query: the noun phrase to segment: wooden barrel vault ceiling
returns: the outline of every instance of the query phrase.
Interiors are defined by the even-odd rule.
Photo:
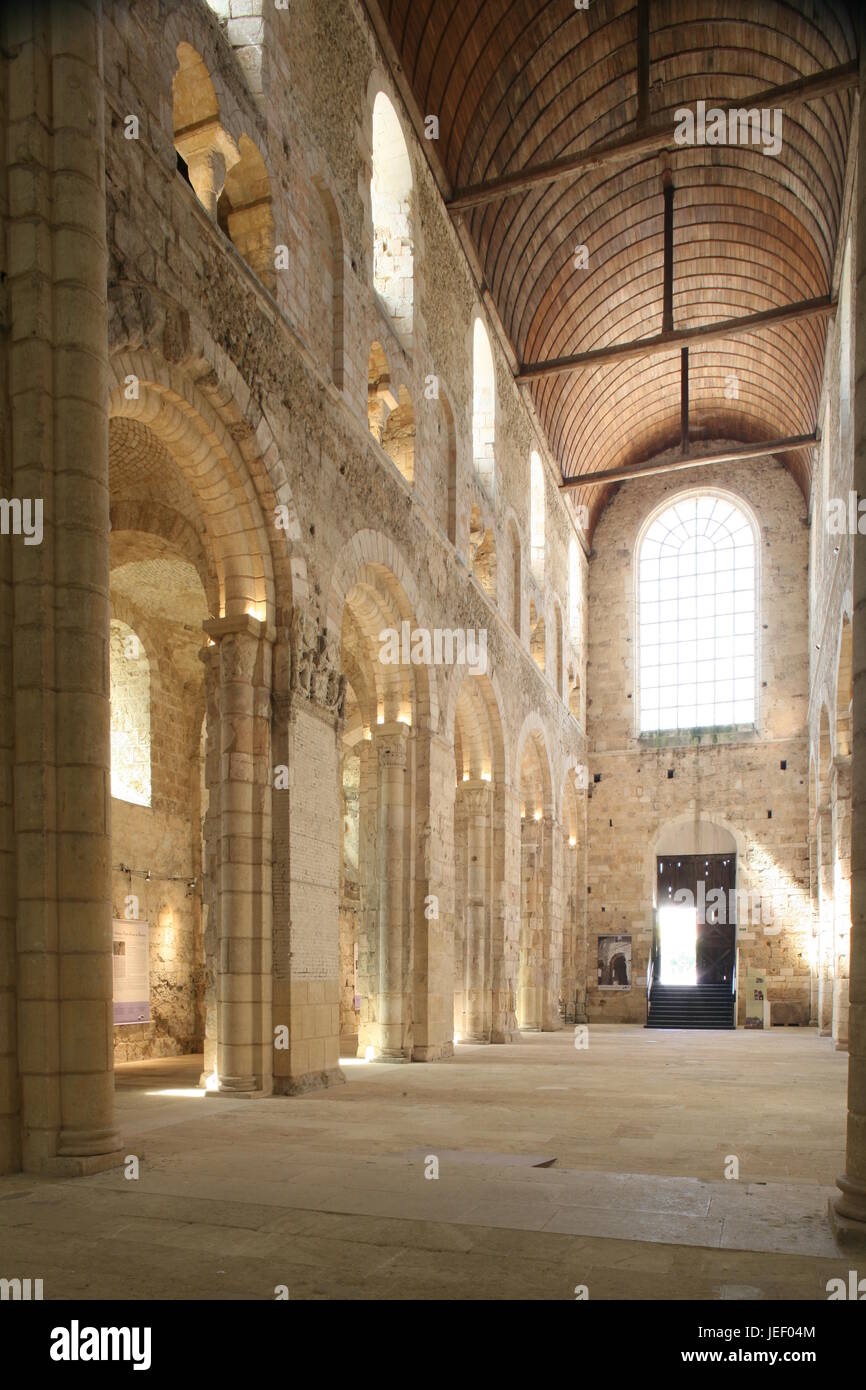
[[[642,151],[451,211],[518,372],[523,367],[660,334],[663,325],[664,239],[663,169],[670,168],[673,186],[672,327],[678,331],[834,295],[848,147],[856,89],[854,23],[844,0],[639,0],[593,0],[581,11],[569,0],[365,0],[411,118],[421,131],[426,114],[439,116],[439,141],[422,141],[447,202],[489,181],[660,129],[674,130],[676,109],[744,104],[756,94],[847,64],[848,76],[825,95],[785,105],[779,155],[767,155],[759,145],[675,145]],[[765,441],[811,436],[816,426],[828,316],[825,312],[688,347],[689,447],[699,453],[701,440]],[[681,442],[681,352],[678,343],[669,350],[548,375],[524,385],[564,479],[635,465]],[[613,484],[570,487],[567,495],[590,510],[590,534]],[[813,449],[780,453],[808,497]],[[575,247],[588,247],[588,268],[575,269]]]

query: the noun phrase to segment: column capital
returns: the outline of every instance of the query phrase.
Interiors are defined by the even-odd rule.
[[[271,643],[275,641],[276,633],[274,627],[248,613],[242,613],[204,620],[202,626],[203,630],[215,643],[219,643],[223,637],[240,634]]]
[[[380,766],[406,766],[409,739],[411,735],[411,727],[399,721],[393,721],[375,726],[374,741]]]
[[[460,782],[458,786],[458,796],[463,799],[468,810],[475,814],[489,814],[492,806],[492,784],[487,779],[474,778]]]

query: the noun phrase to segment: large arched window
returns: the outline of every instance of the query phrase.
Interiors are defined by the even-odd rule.
[[[752,724],[756,718],[757,557],[755,528],[743,509],[721,494],[703,493],[684,496],[652,517],[639,543],[638,582],[638,638],[640,658],[640,732]]]
[[[495,425],[495,384],[493,360],[489,339],[485,328],[480,318],[475,319],[473,334],[473,458],[476,474],[488,491],[492,492],[494,477]]]
[[[396,329],[404,337],[411,335],[413,328],[414,292],[414,261],[411,164],[401,126],[391,102],[382,91],[375,98],[372,123],[372,162],[371,203],[374,237],[374,286],[384,303]]]
[[[110,626],[110,711],[111,793],[116,799],[144,806],[151,806],[151,732],[150,709],[150,666],[145,650],[136,634],[123,622],[112,620]]]
[[[543,580],[545,556],[545,489],[543,465],[537,452],[532,451],[530,463],[530,540],[531,550],[530,554],[532,571],[539,581]]]

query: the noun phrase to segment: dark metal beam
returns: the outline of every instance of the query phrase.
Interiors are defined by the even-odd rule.
[[[819,437],[814,433],[776,439],[757,444],[730,447],[724,451],[675,457],[666,461],[652,461],[565,478],[562,483],[560,490],[564,491],[580,487],[587,487],[626,481],[636,478],[714,464],[740,462],[772,454],[795,451],[816,445]]]
[[[675,146],[674,134],[677,122],[668,125],[597,144],[575,155],[549,161],[457,190],[446,202],[450,212],[456,213],[526,191],[536,185],[557,182],[608,164],[640,158]],[[858,85],[859,69],[857,59],[848,63],[720,105],[717,109],[725,112],[759,106],[786,109],[802,101],[811,101]]]
[[[833,314],[837,302],[826,295],[690,329],[678,329],[674,331],[551,360],[521,365],[516,378],[522,384],[573,371],[582,367],[666,353],[689,344],[701,344],[723,338],[740,336],[781,324]]]
[[[675,190],[670,169],[665,169],[663,176],[664,214],[663,225],[663,300],[662,333],[669,334],[673,332],[673,203]]]
[[[681,350],[681,451],[683,455],[688,454],[690,446],[689,431],[689,348],[684,346]]]

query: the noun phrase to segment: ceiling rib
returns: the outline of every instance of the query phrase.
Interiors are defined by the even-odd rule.
[[[616,62],[625,49],[627,10],[547,56],[566,21],[548,26],[546,0],[512,0],[518,37],[526,36],[525,60],[515,61],[516,40],[503,44],[504,18],[493,23],[485,0],[417,0],[363,0],[416,129],[423,138],[423,110],[449,110],[452,142],[441,152],[424,139],[422,146],[524,400],[549,458],[557,458],[563,489],[591,489],[590,531],[612,483],[647,473],[813,448],[818,434],[793,432],[813,424],[824,329],[804,331],[785,343],[787,325],[822,321],[835,311],[833,294],[815,294],[832,283],[826,246],[841,237],[840,174],[844,175],[846,131],[850,129],[851,98],[859,79],[855,37],[839,0],[794,0],[769,0],[781,48],[745,43],[724,0],[710,22],[714,39],[703,44],[733,56],[729,73],[743,82],[774,78],[780,61],[795,72],[816,62],[820,70],[733,100],[720,90],[712,108],[726,113],[756,106],[790,109],[825,97],[838,98],[796,117],[785,160],[758,172],[745,158],[742,179],[730,177],[740,161],[719,162],[719,188],[732,189],[731,207],[745,210],[740,237],[722,262],[711,261],[703,294],[733,316],[694,328],[673,329],[672,239],[666,235],[661,333],[565,355],[565,292],[542,259],[540,289],[529,295],[523,273],[513,284],[515,263],[575,214],[579,175],[601,168],[602,187],[637,190],[646,156],[676,150],[677,110],[696,107],[688,84],[697,20],[689,17],[681,42],[663,29],[666,124],[650,126],[650,0],[635,0],[628,39],[633,55],[629,135],[617,134],[623,71],[609,77],[598,60]],[[677,352],[680,457],[656,467],[631,462],[561,478],[583,450],[600,401],[613,390],[600,436],[588,451],[598,462],[643,443],[649,460],[672,441],[664,408],[638,414],[632,402],[633,381],[672,384],[669,363],[644,369],[632,360]],[[483,168],[484,137],[469,132],[489,131],[486,171],[515,164],[530,130],[566,131],[568,119],[580,112],[587,135],[602,93],[610,89],[605,138],[574,155],[561,155],[491,179]],[[694,297],[695,267],[706,254],[706,233],[718,200],[701,193],[717,158],[709,150],[703,164],[685,161],[685,220],[698,232],[676,293],[684,317],[707,312]],[[689,386],[703,439],[755,436],[764,417],[767,442],[729,446],[723,454],[690,453]],[[726,385],[742,372],[746,402],[740,434],[733,409],[707,405],[707,384],[728,370]],[[752,241],[763,273],[739,285],[730,263]],[[721,348],[715,368],[699,351],[689,363],[689,347],[756,334],[752,345]],[[633,290],[632,332],[650,307],[645,263]],[[596,295],[570,293],[587,311],[582,334],[601,336]],[[627,332],[629,300],[616,293],[607,332]],[[781,352],[790,373],[769,400],[768,371]],[[529,122],[517,123],[526,103],[523,79],[534,81],[539,100]],[[518,134],[507,141],[501,128],[503,103],[512,92],[519,101],[509,117]],[[623,377],[579,372],[584,366],[624,364]],[[506,201],[535,187],[542,198],[515,203],[522,215],[511,217]],[[736,311],[772,297],[792,301],[743,316]],[[603,226],[607,204],[592,201],[593,227]],[[767,238],[755,232],[764,201],[769,204]],[[810,465],[788,464],[803,488]],[[581,75],[597,70],[603,81],[583,89]],[[436,55],[449,53],[444,69],[428,57],[432,35]]]
[[[450,211],[459,212],[526,191],[539,184],[557,182],[608,164],[642,158],[675,146],[676,120],[670,125],[596,145],[576,155],[551,161],[458,190],[446,201]],[[856,60],[842,65],[714,107],[724,112],[755,107],[775,107],[786,109],[800,102],[814,100],[859,85],[859,66]]]
[[[819,441],[816,431],[812,433],[739,446],[732,446],[720,451],[704,453],[685,453],[666,461],[651,461],[564,478],[559,487],[562,492],[578,487],[624,482],[634,478],[667,473],[712,464],[746,461],[781,452],[791,452],[812,447]]]
[[[520,383],[527,383],[606,362],[652,356],[683,346],[705,343],[728,337],[737,337],[782,323],[788,323],[834,314],[837,302],[826,295],[701,326],[664,332],[650,337],[612,345],[548,361],[521,365],[518,375]]]

